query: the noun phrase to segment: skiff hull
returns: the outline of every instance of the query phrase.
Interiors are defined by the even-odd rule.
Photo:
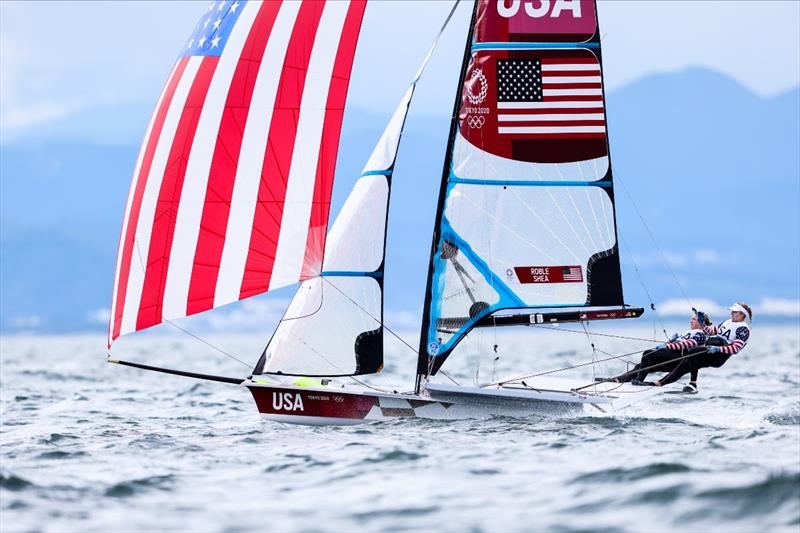
[[[620,398],[603,394],[578,394],[567,390],[535,389],[529,387],[460,387],[430,384],[424,394],[381,392],[363,388],[350,388],[343,386],[323,386],[315,387],[301,386],[269,380],[268,382],[246,381],[246,385],[252,394],[259,411],[266,419],[279,422],[308,425],[347,425],[402,418],[419,418],[449,420],[503,416],[521,417],[538,414],[565,414],[579,412],[588,404],[596,407],[601,411],[612,408],[611,401]],[[633,391],[638,396],[650,396],[646,388],[638,388]]]

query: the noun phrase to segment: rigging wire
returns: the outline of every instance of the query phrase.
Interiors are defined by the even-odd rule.
[[[205,340],[197,335],[167,319],[162,316],[162,318],[166,323],[188,335],[219,352],[228,357],[251,369],[252,369],[253,365],[245,362],[233,355]]]
[[[237,357],[231,354],[209,342],[203,339],[197,335],[178,325],[165,317],[162,312],[162,321],[203,343],[226,356],[238,362],[248,368],[252,368],[252,365],[243,361]],[[139,246],[138,239],[134,238],[134,242],[136,249],[136,254],[143,274],[146,270]],[[107,353],[110,357],[110,348]]]
[[[644,342],[653,342],[653,339],[627,336],[605,333],[593,332],[592,335],[605,337],[639,341]],[[583,334],[586,332],[579,330],[565,329],[560,327],[550,326],[542,324],[532,324],[527,327],[534,327],[558,331]]]
[[[625,360],[622,358],[641,353],[646,350],[638,350],[623,354],[615,355],[605,358],[577,364],[556,369],[537,373],[518,376],[504,380],[491,383],[486,386],[502,385],[515,382],[524,379],[528,379],[561,372],[609,361],[616,360]]]
[[[419,357],[419,352],[414,348],[404,339],[400,335],[394,331],[381,320],[373,315],[356,301],[343,291],[340,289],[325,276],[320,276],[321,279],[330,285],[354,305],[368,316],[374,320],[394,337],[407,347]],[[441,373],[456,385],[460,385],[456,380],[440,369]]]
[[[639,368],[634,372],[648,371],[662,366],[663,365],[679,361],[699,355],[707,352],[707,350],[702,350],[694,353],[688,353],[676,358],[645,367]],[[613,378],[603,380],[572,389],[573,393],[577,391],[604,383],[614,382]],[[627,371],[622,375],[627,375],[632,373],[635,371]]]
[[[667,260],[654,235],[647,223],[624,182],[620,176],[615,176],[615,181],[620,183],[642,224],[648,233],[662,260],[669,270],[682,295],[689,306],[689,307],[693,307],[691,302],[671,265]]]
[[[649,291],[635,259],[625,239],[620,236],[620,239],[634,267],[635,272],[639,281],[647,296],[649,301],[651,310],[654,312],[654,332],[653,339],[655,342],[655,321],[658,321],[665,336],[668,337],[664,324],[657,310],[652,296]]]

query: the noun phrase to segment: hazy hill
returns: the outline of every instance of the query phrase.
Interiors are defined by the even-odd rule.
[[[648,77],[608,95],[609,127],[615,176],[626,185],[688,293],[725,302],[737,297],[757,301],[763,297],[800,298],[800,220],[797,209],[800,202],[800,88],[765,100],[728,78],[709,70],[693,69]],[[88,318],[97,310],[109,307],[115,255],[122,214],[139,141],[151,109],[140,106],[123,106],[80,115],[1,147],[0,170],[0,330],[28,329],[62,331],[102,327],[101,321]],[[387,260],[387,310],[415,312],[421,305],[435,203],[441,172],[448,118],[418,116],[412,111],[398,162],[389,228],[390,250]],[[657,302],[680,294],[633,208],[625,189],[617,184],[619,229]],[[337,211],[392,110],[377,116],[350,109],[345,120],[333,210]],[[631,255],[623,254],[626,296],[631,303],[648,303],[631,267]]]

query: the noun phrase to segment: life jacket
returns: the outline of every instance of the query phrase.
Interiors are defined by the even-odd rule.
[[[691,339],[697,342],[698,346],[702,346],[706,344],[707,337],[707,333],[702,329],[689,329],[678,338],[685,340],[689,340]]]
[[[726,345],[730,345],[738,339],[746,346],[751,332],[751,327],[745,322],[735,322],[729,319],[724,322],[720,325],[716,327],[716,334],[709,338],[706,344],[716,344],[722,341]]]

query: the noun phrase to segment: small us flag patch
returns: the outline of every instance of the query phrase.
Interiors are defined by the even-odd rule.
[[[583,281],[582,275],[581,268],[577,266],[568,266],[563,268],[563,281]]]

